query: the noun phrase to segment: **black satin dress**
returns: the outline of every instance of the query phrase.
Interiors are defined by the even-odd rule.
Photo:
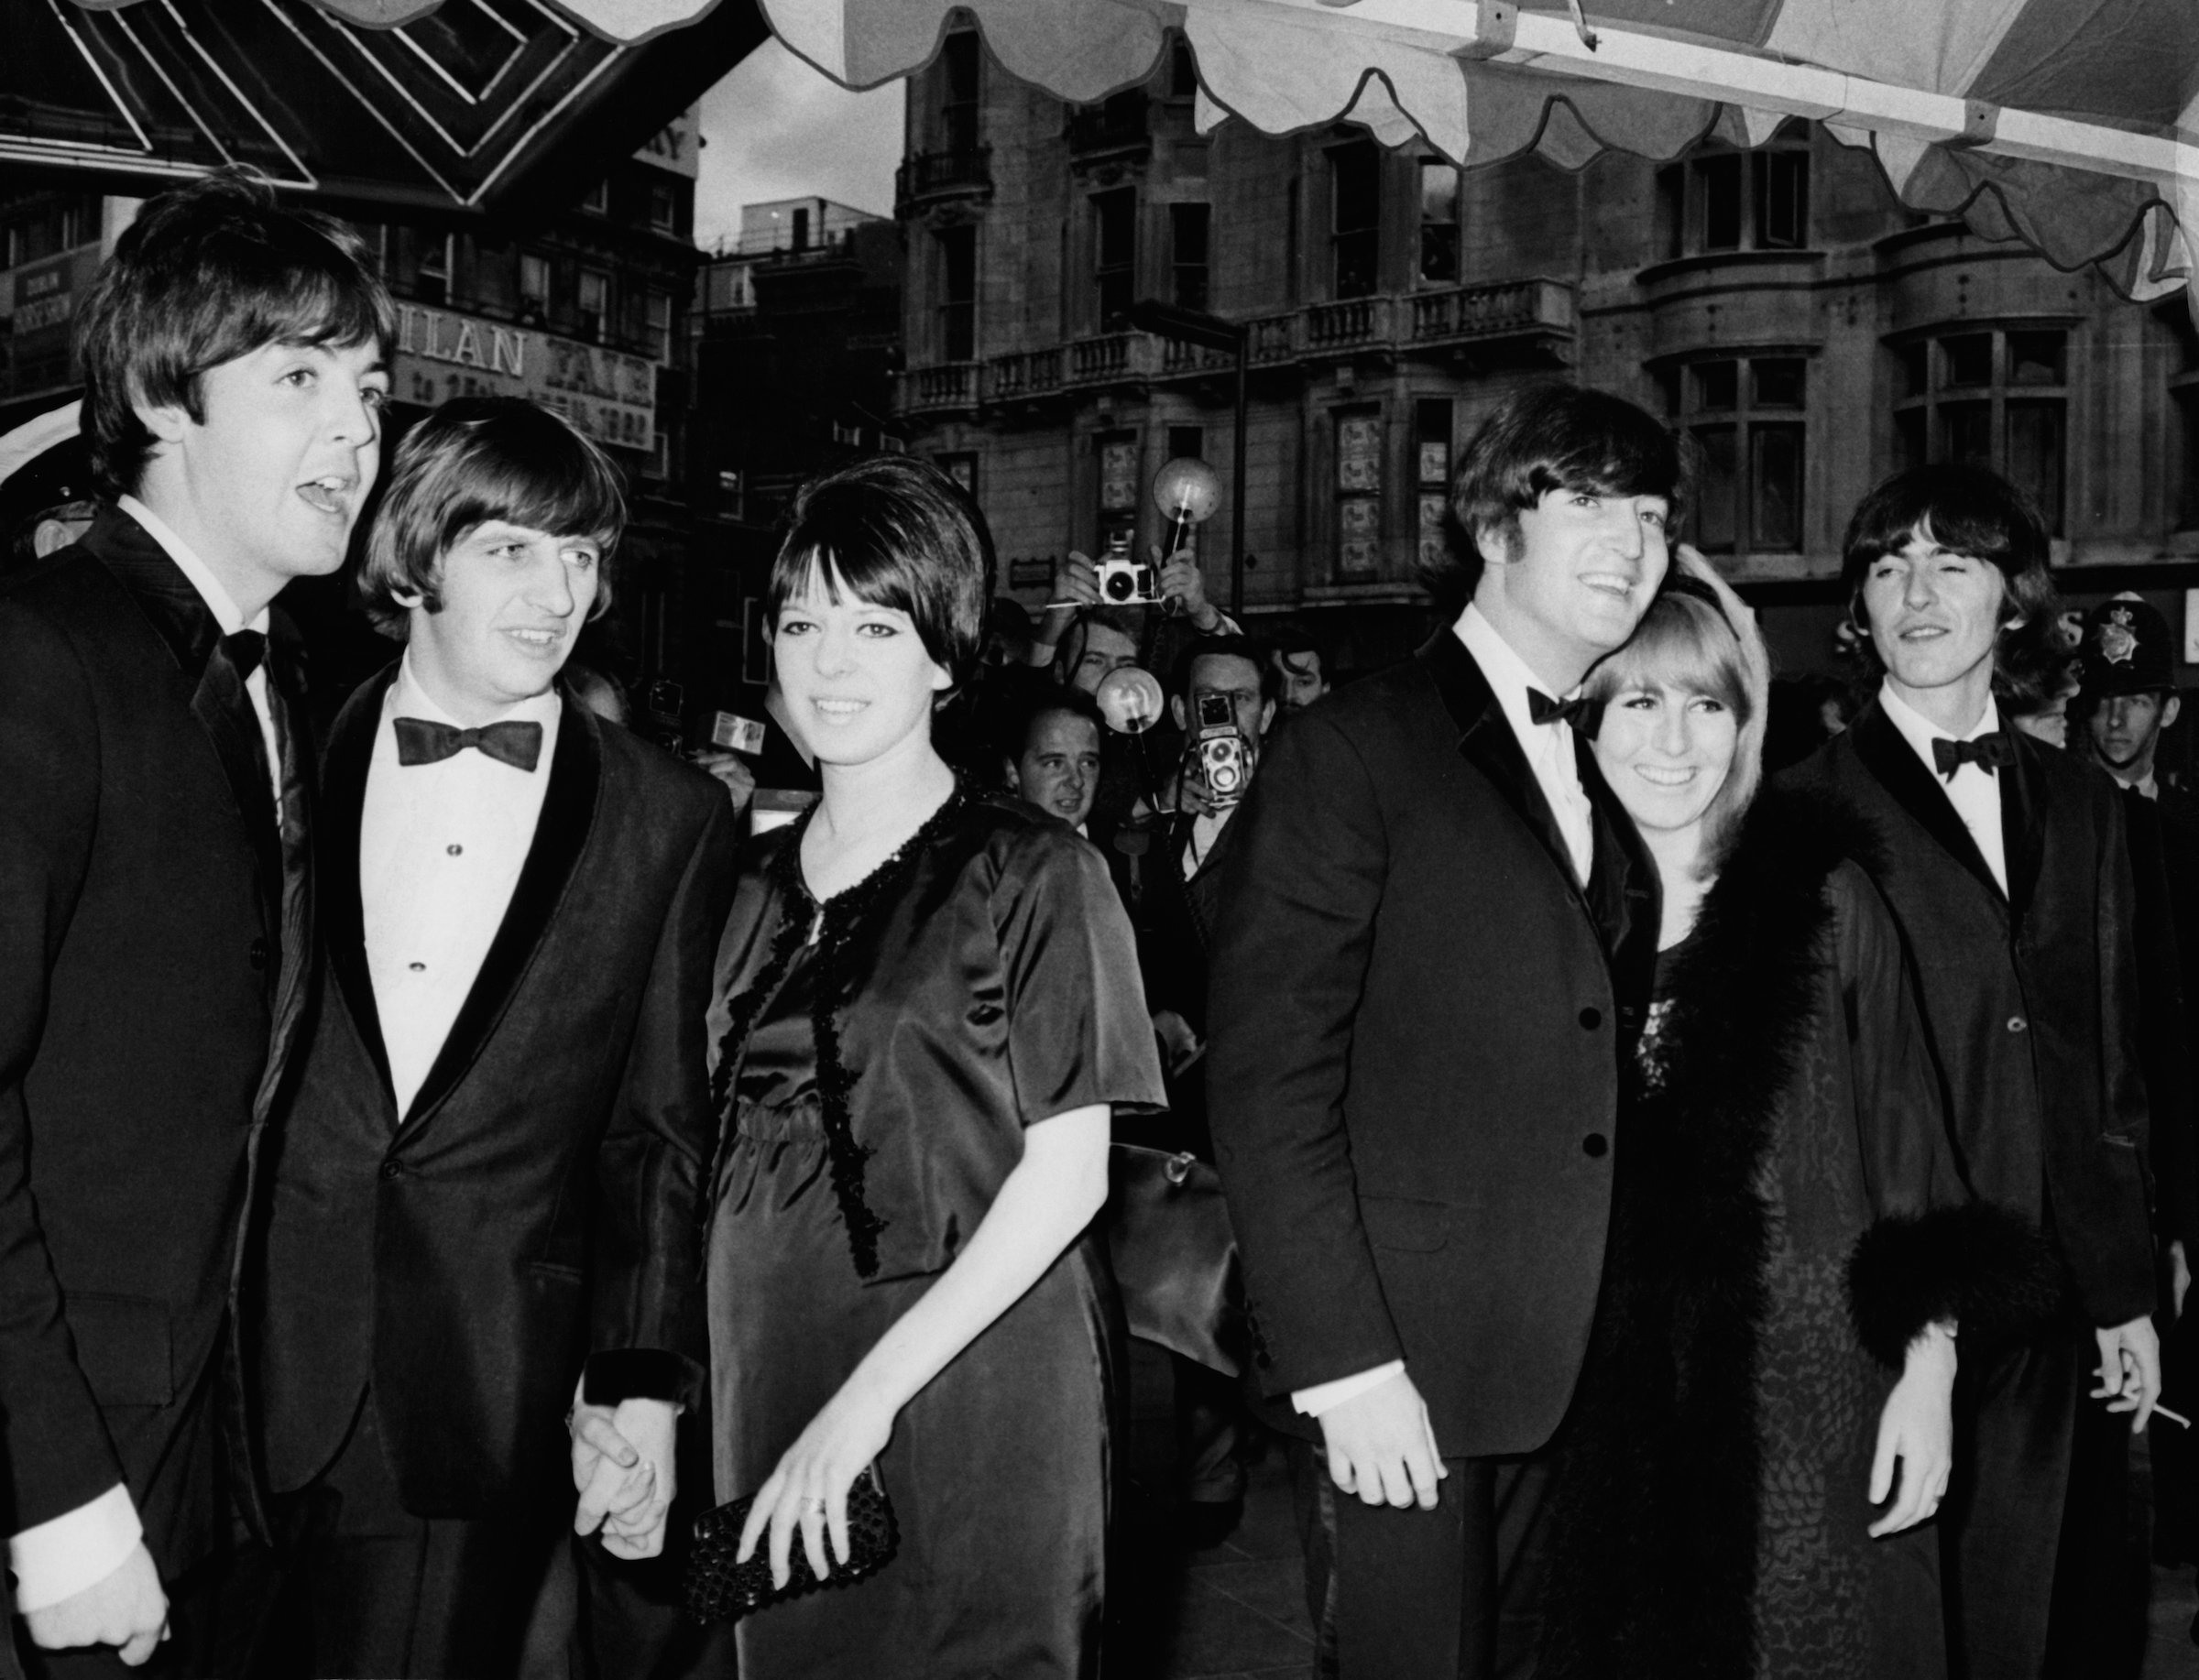
[[[1130,930],[1099,854],[1060,824],[955,796],[893,859],[819,910],[800,877],[798,825],[753,840],[720,954],[711,1033],[714,1086],[728,1121],[719,1152],[708,1260],[716,1489],[721,1501],[752,1492],[872,1346],[955,1260],[1022,1155],[1023,1127],[1087,1105],[1157,1106],[1162,1085]],[[872,1579],[765,1609],[738,1628],[741,1678],[1067,1676],[1095,1673],[1102,1594],[1108,1438],[1102,1258],[1080,1241],[902,1411],[878,1467],[902,1531],[899,1555]]]

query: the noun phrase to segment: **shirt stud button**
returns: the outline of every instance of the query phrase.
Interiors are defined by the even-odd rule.
[[[457,844],[453,844],[446,846],[446,855],[455,856],[462,855],[464,847]]]
[[[409,971],[417,973],[425,971],[425,964],[421,962],[412,962],[408,965]]]

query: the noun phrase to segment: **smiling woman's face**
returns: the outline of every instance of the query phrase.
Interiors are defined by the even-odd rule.
[[[908,613],[862,600],[843,584],[835,595],[821,566],[812,566],[803,590],[780,608],[772,649],[782,697],[798,736],[822,762],[837,765],[866,763],[904,742],[915,731],[928,732],[934,698],[952,685],[951,673],[932,660]]]
[[[1731,772],[1738,738],[1738,719],[1731,708],[1715,696],[1689,688],[1644,679],[1627,682],[1607,701],[1593,747],[1600,771],[1641,830],[1674,834],[1697,826]]]

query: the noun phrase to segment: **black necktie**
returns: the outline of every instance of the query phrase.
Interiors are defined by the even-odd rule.
[[[518,769],[532,772],[539,762],[543,733],[541,723],[508,721],[464,729],[442,722],[400,716],[394,720],[400,765],[408,766],[442,761],[468,747]]]
[[[1530,686],[1526,691],[1530,720],[1537,726],[1563,721],[1584,737],[1592,740],[1596,736],[1603,710],[1601,704],[1580,696],[1560,702]]]
[[[2010,738],[2003,732],[1993,732],[1970,740],[1959,741],[1935,737],[1931,744],[1934,767],[1947,780],[1952,781],[1961,766],[1966,762],[1975,763],[1989,774],[2016,763],[2016,750]]]

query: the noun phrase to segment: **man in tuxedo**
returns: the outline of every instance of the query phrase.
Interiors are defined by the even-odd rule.
[[[1897,475],[1858,506],[1844,540],[1843,576],[1854,618],[1885,672],[1878,694],[1849,728],[1789,774],[1836,793],[1878,830],[1878,853],[1864,860],[1903,930],[1963,1167],[1974,1193],[2048,1232],[2073,1285],[2062,1322],[2028,1342],[1963,1344],[1956,1473],[1940,1518],[1955,1673],[1973,1676],[2117,1672],[2139,1628],[2112,1626],[2124,1551],[2127,1438],[2149,1418],[2161,1384],[2145,1168],[2147,1106],[2140,1068],[2132,871],[2116,785],[2079,758],[2000,728],[1995,671],[2054,659],[2048,534],[2037,513],[2011,486],[1984,468],[1936,464]]]
[[[325,762],[320,852],[327,974],[312,1002],[300,1085],[286,1109],[260,1269],[259,1368],[268,1475],[299,1560],[289,1598],[314,1675],[495,1676],[516,1664],[527,1609],[566,1521],[628,1559],[658,1553],[673,1489],[674,1417],[695,1386],[706,1343],[699,1278],[703,1181],[715,1134],[705,1073],[704,1018],[734,873],[734,813],[716,782],[581,707],[555,683],[584,623],[605,604],[623,511],[615,468],[558,415],[516,398],[447,403],[404,438],[370,539],[361,587],[377,623],[407,643],[401,660],[355,694],[335,723]]]
[[[38,1673],[232,1673],[246,1628],[221,1590],[235,1522],[257,1522],[241,1439],[231,1286],[251,1166],[289,1061],[311,962],[302,707],[269,605],[290,578],[335,571],[377,471],[393,312],[356,235],[326,217],[282,210],[260,177],[229,169],[148,202],[102,271],[77,321],[86,389],[82,424],[104,500],[88,532],[0,588],[0,1484],[26,1666]]]
[[[1569,1406],[1595,1309],[1610,1205],[1621,1063],[1640,1032],[1659,922],[1653,867],[1569,723],[1565,701],[1597,660],[1625,643],[1663,579],[1683,473],[1665,429],[1627,401],[1555,384],[1521,391],[1492,415],[1461,460],[1453,505],[1479,567],[1465,611],[1408,661],[1323,700],[1277,732],[1230,833],[1212,959],[1207,1089],[1218,1161],[1241,1242],[1261,1381],[1295,1416],[1310,1600],[1344,1680],[1446,1680],[1526,1672],[1535,1660],[1537,1525],[1549,1443]]]

